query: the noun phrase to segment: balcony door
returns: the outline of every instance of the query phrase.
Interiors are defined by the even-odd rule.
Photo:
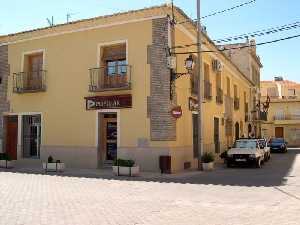
[[[127,84],[128,79],[127,78],[127,70],[128,66],[127,65],[126,45],[124,42],[123,44],[119,44],[106,46],[102,47],[101,51],[102,53],[101,60],[100,64],[104,70],[104,85],[103,83],[104,88],[120,88]]]
[[[27,87],[33,90],[41,88],[42,80],[43,62],[43,54],[35,54],[28,56],[28,61],[29,65],[28,66],[27,83]]]

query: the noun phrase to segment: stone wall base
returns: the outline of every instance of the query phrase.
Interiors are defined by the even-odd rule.
[[[171,156],[171,169],[172,173],[178,172],[184,170],[184,163],[190,163],[192,169],[197,168],[197,160],[193,158],[193,152],[192,147],[188,147],[166,148],[153,148],[147,147],[149,148],[118,148],[118,158],[127,159],[133,159],[140,167],[142,171],[158,172],[160,171],[159,166],[159,156],[164,155]]]
[[[40,157],[42,161],[47,161],[47,160],[50,155],[56,160],[60,160],[65,163],[67,168],[73,168],[92,169],[96,169],[98,166],[98,161],[97,148],[95,147],[79,147],[59,146],[41,146]]]

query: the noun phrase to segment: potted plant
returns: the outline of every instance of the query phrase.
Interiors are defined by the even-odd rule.
[[[14,162],[10,156],[6,153],[0,153],[0,167],[3,168],[13,168],[14,166]]]
[[[59,160],[57,160],[55,161],[52,156],[49,156],[47,162],[43,162],[43,168],[47,173],[48,171],[55,172],[63,172],[65,168],[65,164],[63,163]]]
[[[228,151],[224,151],[224,152],[220,154],[220,158],[224,160],[224,164],[228,163],[227,162]]]
[[[210,171],[214,169],[214,160],[215,158],[213,153],[211,152],[207,152],[203,154],[201,158],[202,162],[202,166],[204,171]]]
[[[114,162],[113,169],[113,173],[118,176],[137,176],[139,173],[139,166],[135,165],[135,161],[131,160],[118,159]]]

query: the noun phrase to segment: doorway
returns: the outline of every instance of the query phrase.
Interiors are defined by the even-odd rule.
[[[248,126],[248,137],[250,137],[252,133],[252,127],[250,123]]]
[[[23,115],[22,118],[22,136],[23,158],[39,158],[40,156],[41,135],[41,115]]]
[[[240,138],[240,127],[238,122],[236,122],[235,127],[235,140],[241,139]]]
[[[276,127],[275,130],[275,137],[278,138],[284,138],[284,128],[282,127]]]
[[[107,161],[113,161],[117,159],[118,136],[118,131],[117,114],[115,113],[101,113],[99,114],[100,118],[99,124],[100,144],[100,150],[99,148],[100,154],[100,159],[102,162]]]
[[[198,114],[192,114],[192,118],[193,130],[193,152],[194,158],[197,158],[198,156],[199,143],[198,140]]]
[[[220,153],[220,134],[219,130],[220,132],[219,125],[220,123],[219,118],[214,118],[214,141],[215,149],[215,153]]]
[[[18,116],[8,116],[6,117],[5,118],[6,127],[5,144],[5,152],[9,155],[12,160],[17,160],[17,153],[18,135]]]

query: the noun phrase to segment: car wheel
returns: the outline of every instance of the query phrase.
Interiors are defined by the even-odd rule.
[[[256,162],[256,168],[261,168],[262,166],[262,160],[259,158]]]

